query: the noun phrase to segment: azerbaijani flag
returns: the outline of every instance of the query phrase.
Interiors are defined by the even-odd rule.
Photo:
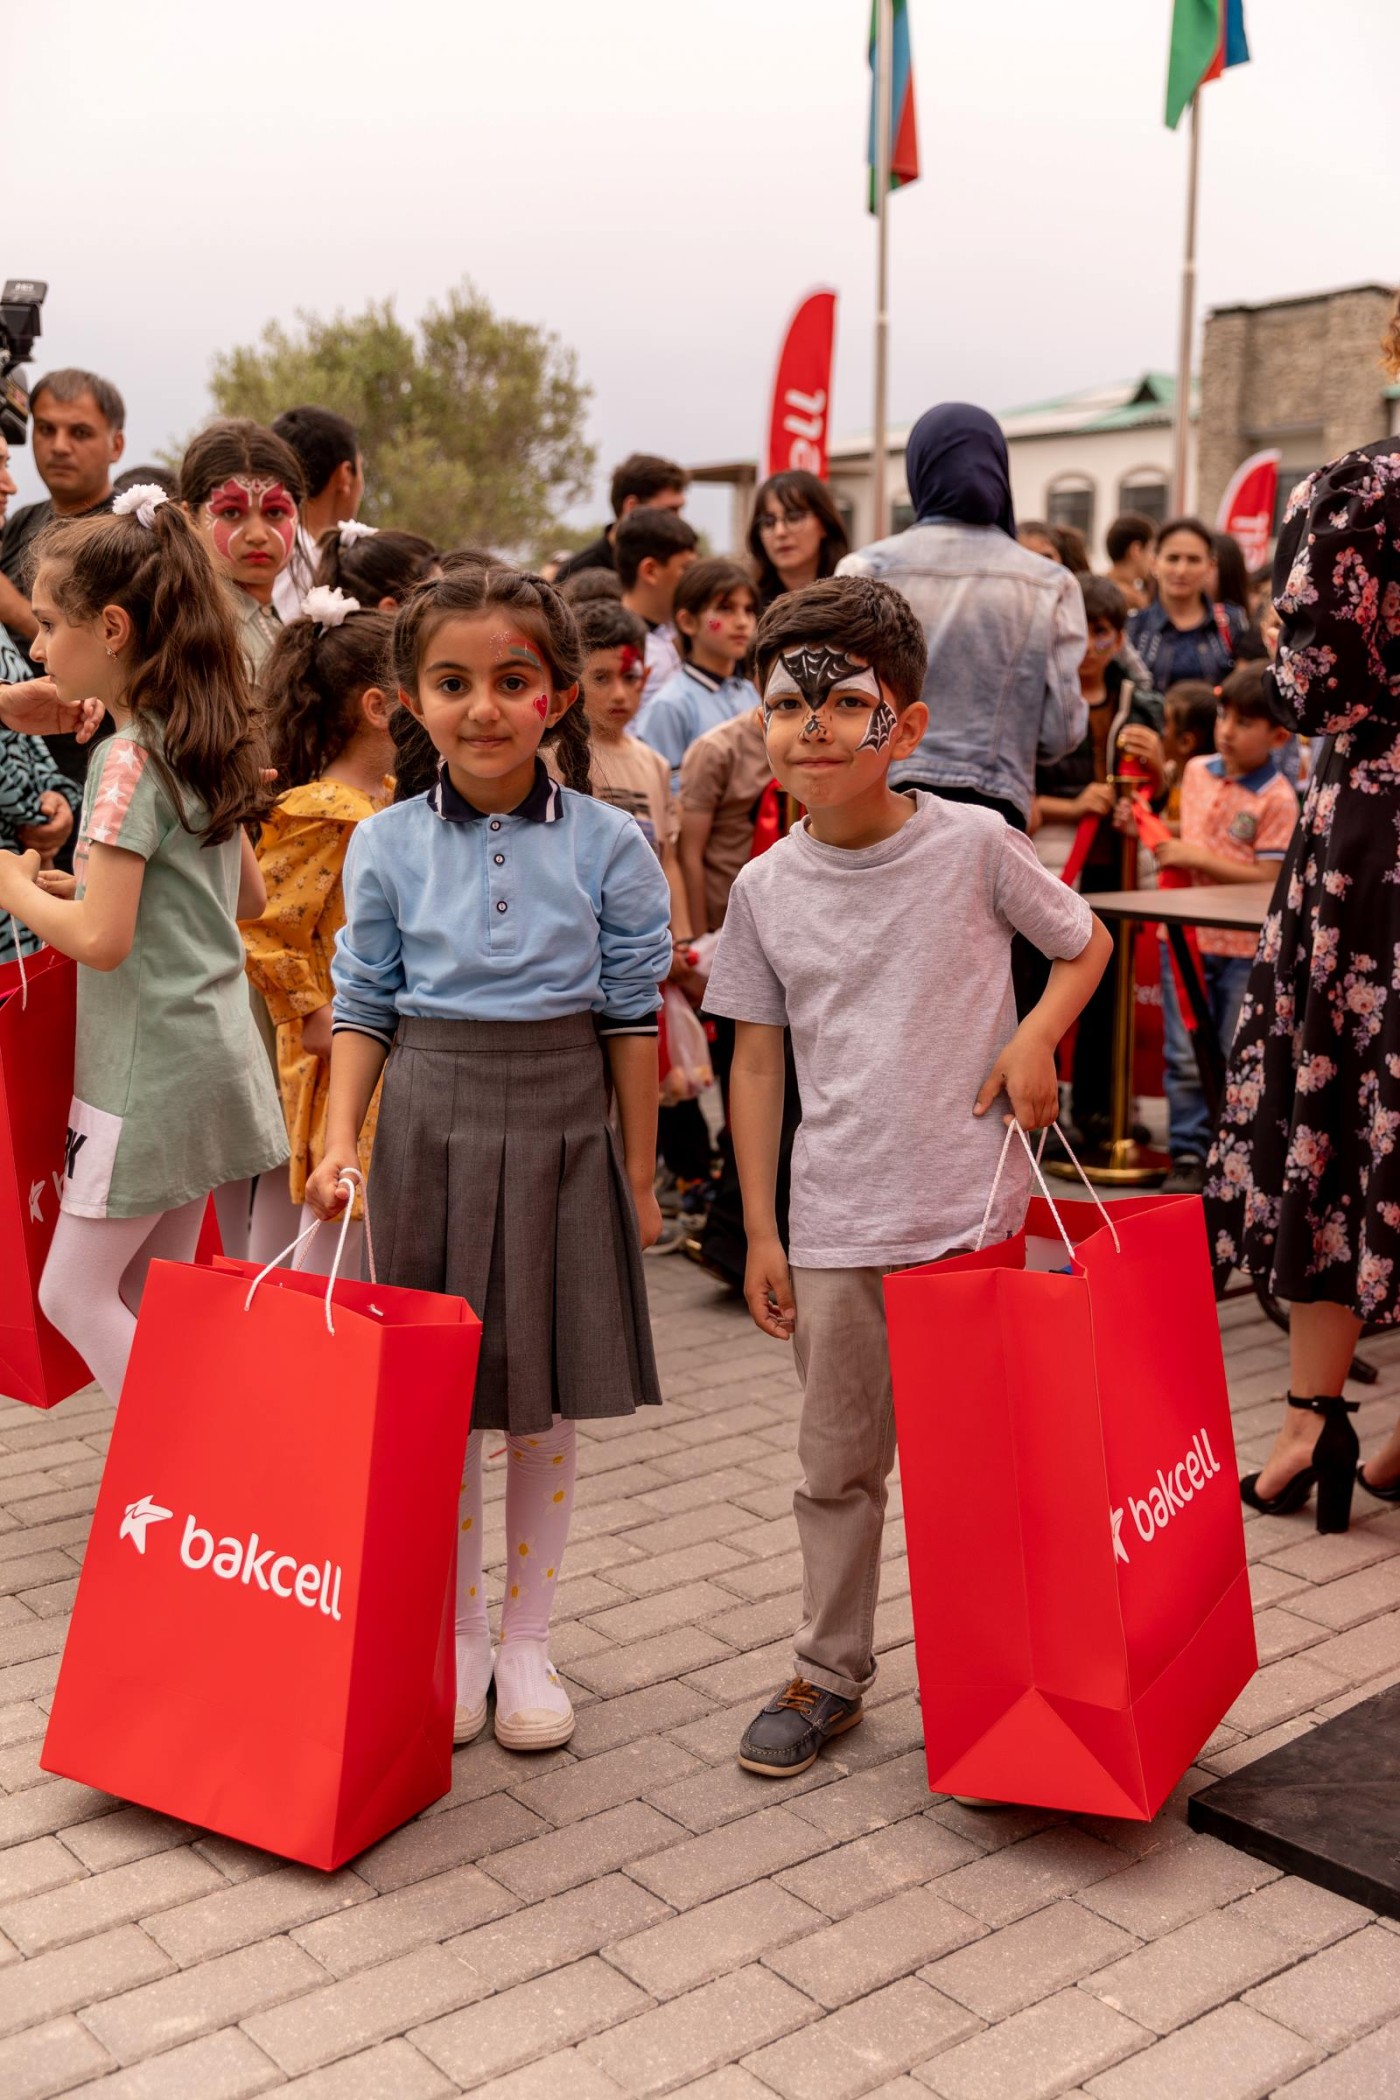
[[[1242,0],[1174,0],[1170,45],[1165,121],[1174,130],[1199,87],[1220,75],[1226,68],[1249,61]]]
[[[920,175],[907,0],[892,0],[893,27],[889,187],[891,191],[917,180]],[[869,52],[872,81],[868,144],[869,181],[868,210],[876,212],[878,98],[878,81],[875,68],[879,0],[872,0]]]

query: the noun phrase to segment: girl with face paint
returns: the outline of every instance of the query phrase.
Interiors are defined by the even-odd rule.
[[[235,610],[250,678],[258,682],[282,623],[272,604],[273,584],[291,559],[304,487],[302,468],[291,448],[272,431],[247,419],[228,419],[214,423],[192,440],[180,465],[180,487],[184,510],[205,540],[217,570],[225,580]]]
[[[333,960],[332,1052],[325,1152],[305,1191],[318,1216],[334,1216],[375,1086],[384,1074],[369,1199],[380,1269],[388,1282],[463,1295],[483,1320],[483,1342],[458,1505],[455,1741],[481,1734],[494,1677],[497,1741],[514,1750],[556,1748],[573,1733],[573,1707],[549,1655],[549,1622],[571,1515],[577,1420],[623,1416],[659,1400],[640,1253],[661,1227],[655,1196],[658,987],[671,966],[668,883],[634,816],[589,792],[587,737],[577,699],[584,655],[572,613],[551,585],[500,566],[469,566],[421,584],[395,616],[392,654],[399,704],[421,723],[438,761],[428,787],[357,825],[344,864],[346,917]],[[506,1579],[498,1651],[492,1647],[483,1574],[483,1457],[506,1433]],[[546,739],[556,742],[562,787],[538,756]]]

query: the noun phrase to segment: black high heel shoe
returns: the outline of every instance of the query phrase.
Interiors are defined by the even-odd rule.
[[[1257,1491],[1258,1472],[1240,1479],[1240,1498],[1252,1509],[1270,1515],[1290,1515],[1302,1507],[1316,1486],[1318,1533],[1342,1533],[1348,1529],[1352,1496],[1359,1469],[1359,1440],[1349,1417],[1357,1412],[1358,1405],[1337,1395],[1300,1399],[1288,1394],[1288,1406],[1323,1416],[1323,1428],[1314,1444],[1311,1462],[1292,1477],[1274,1498],[1262,1498]]]
[[[1365,1492],[1383,1502],[1394,1504],[1400,1503],[1400,1479],[1384,1487],[1380,1487],[1373,1484],[1366,1478],[1364,1464],[1358,1464],[1356,1471],[1356,1480]]]

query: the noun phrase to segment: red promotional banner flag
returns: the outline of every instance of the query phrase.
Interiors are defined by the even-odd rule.
[[[917,1658],[930,1788],[1064,1810],[1150,1820],[1255,1671],[1256,1653],[1227,1392],[1201,1201],[1196,1198],[1144,1197],[1115,1202],[1107,1216],[1089,1204],[1032,1200],[1023,1232],[980,1251],[890,1275],[884,1283],[904,1499]]]
[[[455,1669],[452,1610],[459,1487],[481,1328],[460,1297],[272,1269],[259,1283],[255,1265],[221,1260],[212,1265],[152,1264],[95,1512],[42,1757],[44,1769],[313,1866],[330,1870],[445,1793],[450,1785]]]
[[[834,341],[836,293],[821,289],[808,296],[797,309],[787,331],[779,361],[774,386],[767,447],[767,475],[800,468],[825,480],[828,460],[829,410]]]
[[[1217,530],[1231,534],[1239,542],[1248,568],[1256,569],[1268,561],[1275,513],[1281,452],[1276,449],[1265,449],[1246,459],[1234,474],[1222,498],[1217,517]]]
[[[46,1409],[91,1382],[89,1368],[38,1309],[38,1285],[57,1221],[73,1082],[77,965],[48,948],[0,968],[0,1277],[0,1393]]]

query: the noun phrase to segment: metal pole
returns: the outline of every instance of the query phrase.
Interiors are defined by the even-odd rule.
[[[1173,440],[1173,508],[1179,515],[1188,508],[1188,484],[1191,414],[1192,363],[1196,280],[1196,231],[1201,112],[1199,89],[1191,101],[1185,238],[1180,299],[1176,393]]]
[[[876,147],[877,281],[874,356],[874,392],[872,446],[872,538],[881,539],[887,531],[888,216],[892,108],[893,0],[876,0]]]

